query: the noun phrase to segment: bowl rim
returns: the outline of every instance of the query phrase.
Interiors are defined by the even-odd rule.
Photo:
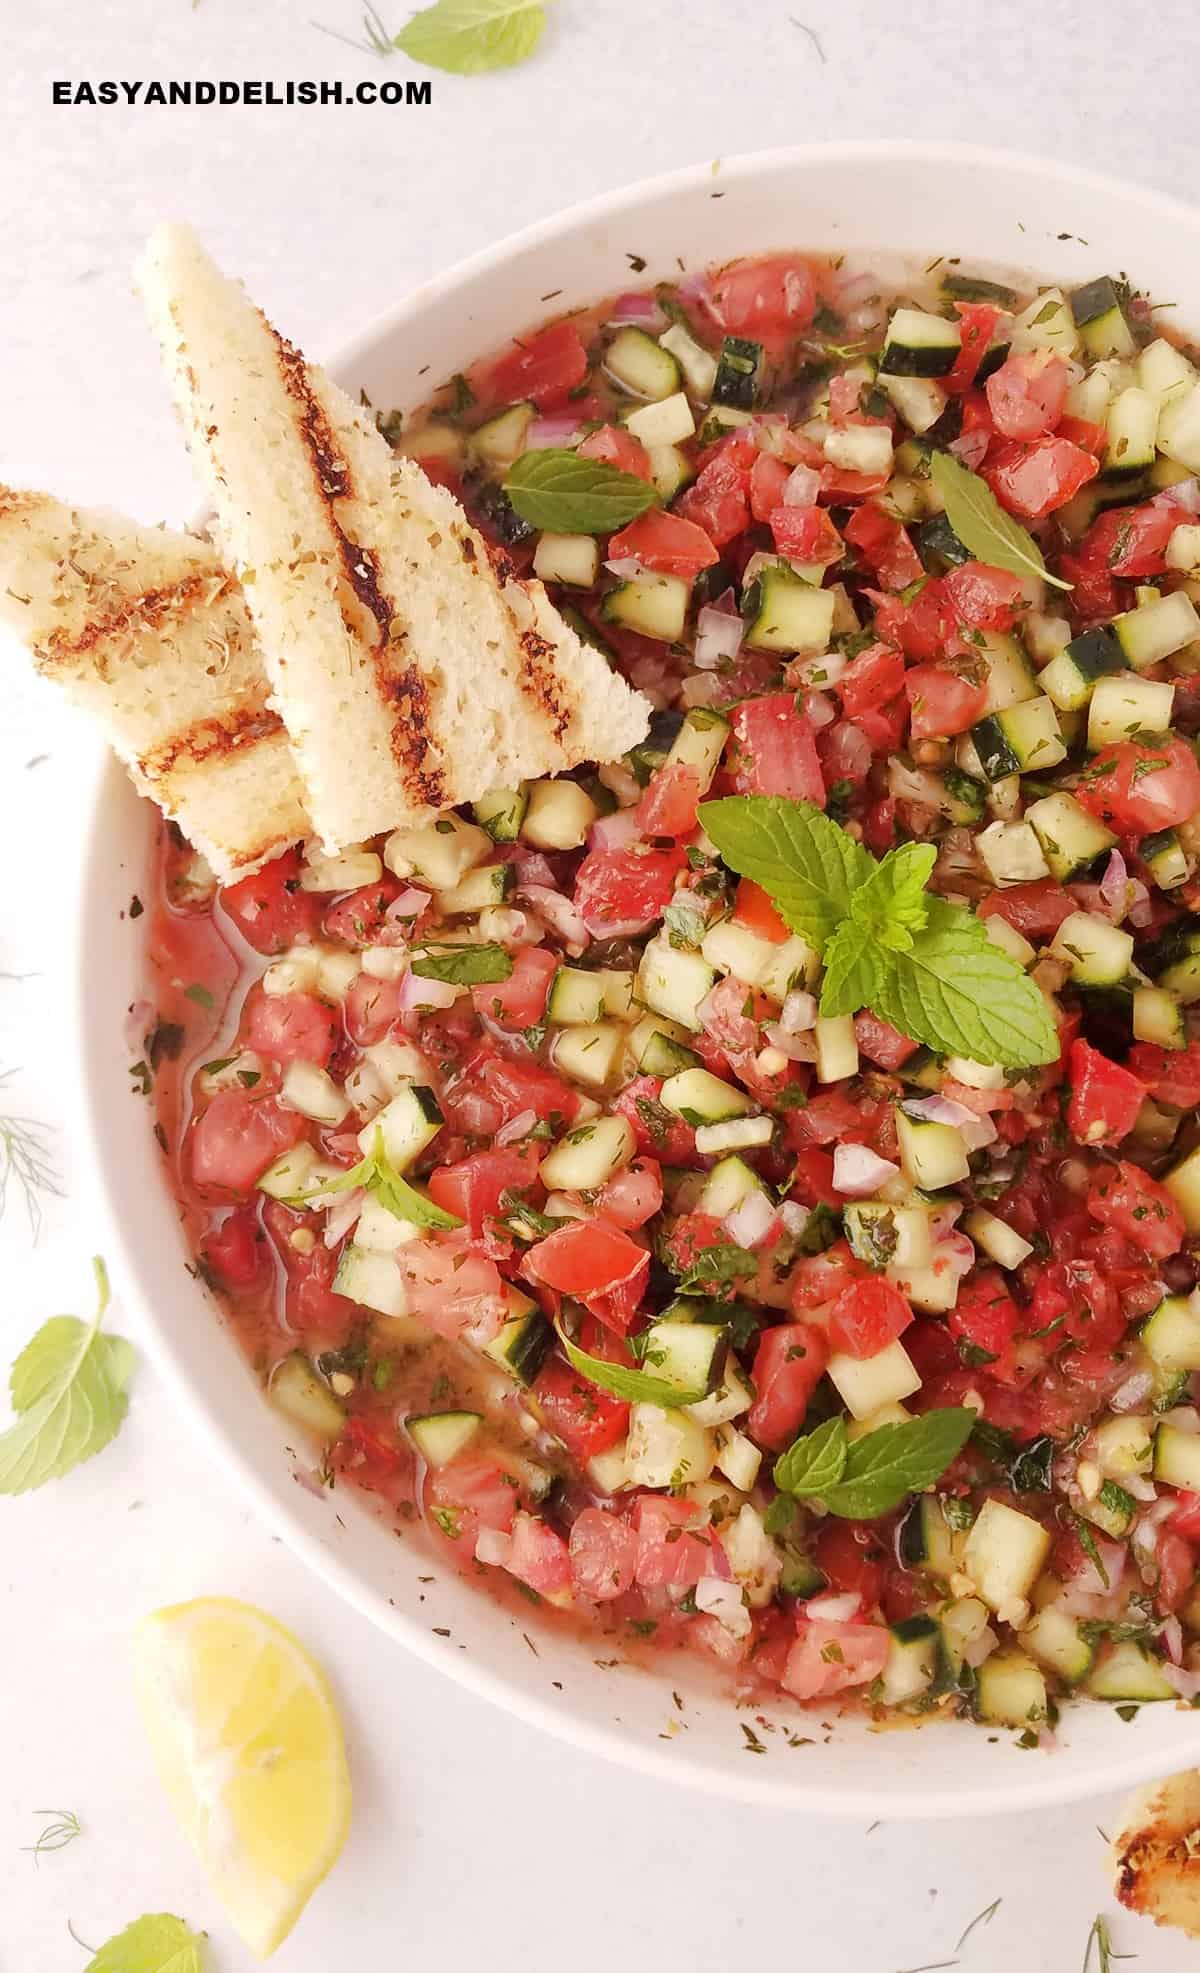
[[[91,771],[81,775],[80,807],[86,823],[85,853],[78,859],[68,963],[71,982],[70,1055],[82,1099],[80,1167],[99,1204],[122,1295],[136,1317],[140,1340],[192,1428],[231,1473],[244,1499],[313,1573],[358,1613],[450,1681],[573,1747],[657,1779],[770,1808],[853,1819],[875,1815],[882,1803],[869,1787],[803,1780],[791,1785],[756,1773],[756,1762],[734,1771],[705,1756],[680,1766],[654,1742],[619,1735],[612,1727],[555,1707],[469,1653],[448,1660],[425,1629],[316,1538],[288,1507],[287,1496],[257,1472],[236,1435],[198,1392],[143,1286],[138,1237],[123,1218],[107,1176],[105,1145],[112,1125],[100,1106],[90,1063],[95,1046],[92,912],[99,909],[88,874],[102,851],[102,822],[126,777],[115,757],[96,743]],[[549,245],[592,223],[720,177],[722,185],[760,179],[804,165],[902,166],[905,162],[970,166],[1043,187],[1056,181],[1156,210],[1164,221],[1196,229],[1200,211],[1169,194],[1036,154],[981,145],[904,139],[814,143],[702,160],[591,196],[526,225],[427,279],[340,345],[325,366],[341,376],[425,309],[473,278],[501,269],[522,250]],[[1187,1763],[1186,1718],[1180,1717],[1179,1756],[1127,1733],[1117,1753],[1064,1766],[1032,1764],[1024,1781],[995,1780],[985,1796],[931,1784],[891,1790],[882,1804],[889,1819],[938,1820],[957,1815],[1003,1813],[1085,1799],[1110,1789],[1127,1788]]]

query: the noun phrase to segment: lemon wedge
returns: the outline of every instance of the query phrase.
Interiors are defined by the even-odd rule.
[[[204,1598],[155,1611],[140,1624],[134,1641],[137,1687],[149,1736],[165,1787],[189,1841],[201,1857],[236,1931],[253,1952],[264,1959],[282,1942],[341,1852],[349,1826],[351,1791],[341,1724],[327,1679],[294,1636],[268,1614],[231,1598]]]

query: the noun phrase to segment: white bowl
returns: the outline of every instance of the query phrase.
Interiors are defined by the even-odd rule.
[[[78,917],[78,1028],[92,1157],[111,1217],[117,1281],[181,1406],[260,1511],[326,1583],[406,1647],[525,1720],[629,1765],[731,1796],[856,1817],[941,1817],[1019,1808],[1098,1793],[1200,1761],[1200,1714],[1152,1704],[1128,1724],[1100,1704],[1067,1708],[1052,1752],[1018,1751],[1013,1734],[942,1721],[924,1730],[881,1732],[852,1717],[821,1729],[822,1715],[766,1709],[814,1744],[789,1748],[782,1732],[760,1732],[767,1752],[750,1758],[740,1715],[700,1663],[674,1661],[662,1676],[597,1666],[597,1640],[546,1621],[515,1619],[411,1539],[398,1542],[347,1488],[317,1497],[296,1482],[282,1427],[202,1288],[183,1269],[187,1256],[144,1101],[131,1096],[123,1034],[127,1007],[142,991],[142,930],[122,914],[132,890],[144,888],[150,814],[113,764],[98,773]],[[1163,197],[1050,163],[961,147],[849,144],[780,152],[697,167],[593,201],[488,250],[420,289],[361,335],[335,364],[340,378],[382,406],[417,404],[430,386],[538,319],[629,285],[677,275],[681,253],[689,268],[771,248],[960,257],[968,263],[1067,283],[1118,270],[1178,307],[1171,320],[1200,326],[1200,215]],[[671,1687],[684,1691],[686,1712],[673,1712]],[[645,271],[631,276],[630,255],[645,259]],[[535,1657],[522,1630],[537,1630]],[[687,1729],[664,1738],[668,1719]]]

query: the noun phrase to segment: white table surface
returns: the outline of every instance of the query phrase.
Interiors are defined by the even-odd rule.
[[[72,109],[50,106],[52,78],[402,76],[315,30],[309,15],[354,36],[359,0],[89,0],[89,5],[20,9],[8,6],[0,90],[0,478],[175,521],[195,498],[127,272],[144,232],[163,215],[190,219],[293,337],[318,356],[420,278],[526,221],[594,191],[705,155],[834,136],[937,136],[1019,145],[1187,192],[1194,175],[1194,78],[1200,35],[1192,0],[1164,0],[1137,19],[1073,0],[925,0],[917,10],[842,0],[559,0],[538,60],[506,76],[434,80],[432,108]],[[66,1923],[94,1946],[144,1910],[175,1910],[211,1933],[213,1973],[249,1968],[157,1791],[130,1698],[128,1634],[139,1612],[197,1592],[245,1594],[294,1624],[333,1671],[350,1735],[358,1807],[347,1854],[278,1959],[287,1972],[525,1964],[647,1973],[784,1956],[833,1973],[888,1973],[954,1960],[962,1928],[997,1897],[1000,1909],[962,1948],[966,1973],[1077,1969],[1094,1914],[1109,1911],[1116,1945],[1153,1973],[1195,1965],[1196,1947],[1111,1910],[1100,1834],[1115,1803],[944,1828],[828,1824],[718,1803],[623,1773],[513,1724],[402,1653],[325,1595],[243,1507],[142,1368],[125,1430],[101,1459],[36,1495],[0,1505],[0,1973],[72,1973],[84,1963]],[[0,1364],[50,1312],[85,1309],[91,1252],[105,1244],[70,1149],[75,1093],[56,1069],[55,1028],[64,988],[54,880],[76,853],[78,732],[6,646],[0,738],[1,970],[33,977],[0,983],[0,1066],[16,1066],[20,1105],[56,1125],[69,1190],[33,1246],[16,1199],[0,1227]],[[34,1865],[38,1808],[78,1812],[84,1837]],[[394,30],[406,9],[382,0]]]

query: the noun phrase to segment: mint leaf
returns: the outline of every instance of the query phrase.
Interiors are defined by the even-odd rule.
[[[707,1393],[702,1389],[688,1389],[668,1380],[594,1356],[576,1346],[559,1330],[559,1341],[572,1367],[588,1381],[629,1402],[646,1402],[665,1408],[677,1408],[702,1401]]]
[[[85,1973],[202,1973],[201,1951],[203,1936],[192,1931],[182,1920],[167,1914],[155,1914],[141,1917],[104,1944],[88,1963]]]
[[[783,1492],[798,1496],[825,1495],[841,1478],[847,1462],[847,1440],[844,1417],[837,1415],[827,1420],[806,1436],[797,1439],[775,1463],[773,1475],[776,1486]]]
[[[387,1155],[383,1130],[378,1126],[374,1132],[371,1151],[360,1162],[333,1181],[322,1184],[302,1197],[302,1203],[320,1202],[329,1196],[361,1187],[378,1198],[388,1211],[398,1218],[426,1228],[453,1230],[465,1224],[462,1220],[442,1208],[407,1182],[393,1167]]]
[[[416,14],[395,38],[395,46],[417,62],[457,74],[470,75],[520,64],[536,50],[545,26],[545,12],[540,0],[442,0]]]
[[[903,951],[911,948],[914,934],[925,926],[928,916],[928,901],[925,890],[938,856],[933,844],[909,843],[889,852],[851,899],[852,921],[872,934],[886,949]]]
[[[677,1292],[685,1294],[699,1288],[731,1285],[738,1280],[757,1274],[759,1263],[754,1253],[733,1243],[718,1243],[700,1252],[677,1281]]]
[[[507,980],[513,971],[513,960],[501,945],[490,944],[426,946],[412,959],[411,969],[416,975],[457,985],[485,984]]]
[[[945,1471],[969,1437],[978,1415],[972,1408],[936,1409],[904,1422],[884,1426],[848,1444],[842,1475],[836,1484],[822,1489],[821,1497],[829,1512],[843,1518],[873,1519],[889,1511],[909,1494],[932,1485]]]
[[[93,1262],[98,1290],[98,1308],[90,1326],[71,1316],[51,1317],[33,1337],[11,1367],[9,1390],[16,1421],[0,1436],[0,1494],[19,1494],[61,1477],[102,1450],[117,1433],[127,1411],[126,1387],[134,1365],[134,1349],[124,1339],[99,1333],[110,1295],[105,1264],[98,1258]]]
[[[812,804],[777,797],[749,796],[726,798],[700,805],[699,821],[729,867],[766,889],[787,926],[820,951],[849,913],[854,892],[869,880],[876,866],[870,854]]]
[[[987,483],[948,452],[934,451],[931,461],[931,477],[943,500],[946,521],[973,559],[1021,576],[1031,573],[1060,589],[1069,591],[1074,585],[1048,572],[1041,551],[1031,534],[1001,507]]]
[[[900,1031],[938,1051],[1012,1068],[1055,1061],[1059,1053],[1058,1034],[1043,993],[1015,962],[989,939],[982,922],[970,912],[929,894],[927,923],[908,952],[890,952],[872,1001],[872,1010]]]
[[[634,519],[660,500],[653,484],[599,460],[583,458],[569,448],[550,447],[523,453],[509,469],[503,488],[517,514],[536,528],[557,532],[607,533]]]
[[[825,969],[820,998],[820,1014],[824,1019],[855,1013],[872,1003],[882,978],[883,960],[878,946],[868,931],[852,919],[844,922],[827,945],[824,958]]]

